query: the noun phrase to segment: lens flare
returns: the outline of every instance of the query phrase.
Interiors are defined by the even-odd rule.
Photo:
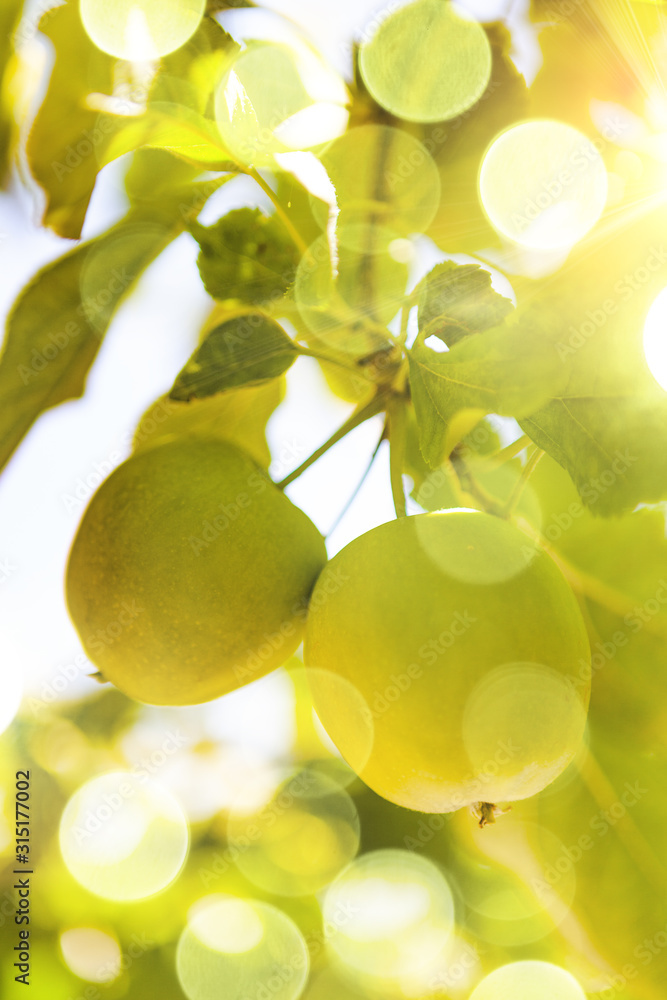
[[[342,226],[336,231],[337,245],[334,253],[326,236],[318,237],[299,261],[294,288],[294,297],[301,316],[314,335],[330,348],[351,353],[355,358],[387,346],[387,338],[378,341],[376,333],[369,332],[363,321],[370,319],[386,324],[398,313],[407,281],[407,267],[386,254],[373,252],[374,241],[381,231],[376,227],[364,231],[372,237],[369,252],[364,252],[360,245],[363,240],[359,227]],[[391,233],[384,231],[387,245],[391,244]],[[351,248],[350,243],[358,238],[360,243]]]
[[[512,871],[530,895],[535,916],[547,913],[552,927],[559,924],[568,917],[577,891],[577,852],[570,849],[550,830],[542,825],[525,820],[511,813],[502,817],[503,821],[489,826],[482,830],[475,826],[467,828],[470,838],[485,859],[493,861],[492,871],[499,866]],[[498,908],[490,899],[471,904],[481,913],[485,912],[497,926]],[[531,905],[521,891],[522,902],[513,908],[516,915],[529,916]],[[490,898],[501,885],[498,881],[495,888],[484,894]]]
[[[465,584],[484,586],[497,584],[517,576],[525,570],[537,554],[537,544],[531,536],[517,530],[515,526],[477,511],[474,518],[469,518],[465,524],[449,511],[436,512],[427,517],[415,518],[415,528],[422,547],[429,559],[446,575]]]
[[[475,773],[481,780],[493,778],[496,801],[511,801],[532,796],[557,777],[572,760],[583,736],[586,724],[587,704],[579,695],[572,681],[551,668],[537,663],[518,662],[500,666],[486,673],[473,689],[465,706],[462,727],[463,742]],[[499,759],[502,747],[510,760],[513,754],[525,764],[503,777]],[[524,747],[531,747],[530,759],[526,759],[522,751]]]

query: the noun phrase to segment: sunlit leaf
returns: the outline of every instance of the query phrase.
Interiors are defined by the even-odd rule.
[[[516,417],[531,411],[536,401],[547,399],[555,386],[561,384],[565,376],[563,368],[550,356],[537,315],[518,323],[513,316],[502,326],[463,340],[446,353],[438,353],[417,342],[410,352],[410,382],[419,428],[422,453],[431,467],[435,468],[465,435],[489,412]]]
[[[92,91],[110,95],[113,89],[114,60],[93,46],[80,21],[77,4],[71,2],[45,13],[40,23],[40,30],[55,47],[55,58],[47,92],[34,122],[28,139],[27,152],[32,173],[46,193],[47,201],[43,222],[63,237],[79,238],[99,167],[98,159],[114,127],[85,102]]]
[[[95,47],[83,29],[76,4],[72,2],[44,14],[40,29],[54,43],[55,59],[47,93],[33,124],[27,148],[31,170],[48,197],[43,223],[53,228],[59,235],[78,239],[99,170],[110,161],[143,145],[167,147],[201,168],[229,169],[229,160],[214,122],[205,115],[225,53],[231,50],[232,42],[219,25],[207,17],[188,44],[162,61],[156,80],[129,80],[121,87],[121,64]]]
[[[223,143],[217,126],[210,115],[215,88],[230,55],[237,49],[237,45],[215,20],[206,16],[195,34],[187,44],[163,60],[158,74],[152,84],[145,113],[130,117],[111,116],[117,129],[105,150],[104,162],[109,162],[125,153],[143,146],[165,149],[198,167],[211,170],[236,170],[235,165]]]
[[[618,514],[642,502],[653,503],[667,497],[667,450],[664,443],[667,424],[667,393],[656,383],[647,366],[642,343],[645,318],[652,301],[667,283],[667,255],[663,242],[665,210],[655,210],[642,220],[630,216],[605,241],[575,250],[567,265],[529,294],[531,310],[537,310],[554,333],[549,350],[568,376],[547,404],[521,422],[527,433],[571,474],[583,500],[596,515]]]
[[[452,262],[445,262],[436,266],[425,278],[420,297],[418,317],[420,335],[425,340],[430,336],[437,336],[450,347],[467,336],[500,325],[513,309],[512,302],[495,291],[492,286],[490,273],[475,264],[459,265]]]
[[[185,106],[163,102],[151,102],[144,114],[125,123],[117,122],[117,130],[106,146],[100,166],[142,146],[164,149],[194,165],[211,170],[236,170],[236,165],[230,159],[220,137],[215,123]]]
[[[179,209],[185,218],[194,218],[202,204],[202,192],[205,184],[214,191],[213,182],[208,181],[196,182],[196,178],[201,175],[201,169],[193,165],[163,149],[147,147],[136,151],[125,177],[125,190],[132,205],[150,207],[154,211],[160,211],[161,204],[166,198],[171,202],[181,194]],[[216,182],[223,185],[232,175],[225,175]]]
[[[45,410],[65,400],[82,395],[87,375],[116,307],[129,292],[140,274],[182,229],[186,221],[174,208],[165,206],[163,215],[135,210],[104,234],[78,246],[63,257],[43,268],[21,293],[10,314],[0,364],[0,440],[0,466],[4,465],[37,417]]]

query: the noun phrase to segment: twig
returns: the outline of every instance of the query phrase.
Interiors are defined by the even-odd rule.
[[[382,411],[385,406],[385,399],[381,393],[377,393],[370,401],[358,407],[338,430],[320,447],[296,469],[281,481],[276,484],[279,489],[283,490],[294,481],[329,450],[355,428]]]

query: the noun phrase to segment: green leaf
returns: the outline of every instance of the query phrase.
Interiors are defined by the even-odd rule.
[[[55,49],[55,59],[47,92],[33,124],[27,143],[27,154],[32,173],[45,192],[47,200],[43,222],[61,236],[74,239],[79,238],[99,168],[98,159],[114,126],[108,123],[101,123],[99,112],[86,106],[88,95],[94,92],[112,94],[115,60],[95,47],[88,37],[81,22],[77,3],[71,2],[45,13],[40,23],[40,31],[49,38]]]
[[[72,2],[45,13],[39,27],[55,46],[55,60],[47,93],[36,117],[26,146],[31,170],[48,197],[43,223],[67,238],[79,238],[99,170],[114,159],[144,145],[166,148],[201,169],[227,170],[233,168],[214,121],[206,116],[225,57],[236,45],[216,22],[207,17],[188,44],[161,61],[159,72],[151,86],[147,110],[137,117],[98,112],[90,95],[112,96],[117,90],[118,62],[93,46],[81,23],[77,3]]]
[[[228,320],[211,331],[178,376],[169,394],[170,399],[186,402],[194,398],[201,399],[229,389],[260,382],[280,376],[286,372],[299,355],[299,349],[275,321],[259,313],[246,313]]]
[[[419,428],[413,406],[408,409],[405,473],[411,477],[413,484],[411,495],[425,510],[438,510],[457,505],[452,479],[453,470],[449,461],[433,470],[425,460],[421,450]],[[481,457],[500,448],[500,438],[488,420],[483,419],[459,442],[458,449],[466,458],[470,456]],[[422,492],[422,486],[428,482],[426,490]]]
[[[656,296],[667,285],[667,251],[663,242],[667,212],[653,209],[649,217],[619,229],[592,245],[576,248],[566,266],[532,292],[531,309],[539,309],[545,323],[552,327],[553,349],[567,374],[565,382],[544,406],[521,421],[525,431],[569,472],[585,504],[597,515],[606,516],[627,512],[640,503],[655,503],[667,497],[667,394],[655,381],[648,368],[643,351],[643,330],[647,312]]]
[[[266,439],[266,425],[270,416],[282,400],[285,392],[284,379],[275,378],[256,386],[246,386],[202,399],[194,399],[187,403],[178,402],[166,396],[159,399],[142,416],[135,433],[133,445],[136,452],[170,438],[211,436],[234,443],[245,450],[261,467],[268,468],[271,456]]]
[[[43,268],[21,293],[10,314],[0,364],[0,469],[4,466],[37,417],[46,409],[83,394],[86,377],[115,309],[131,289],[140,274],[177,234],[182,227],[181,221],[170,225],[134,210],[104,234],[78,246],[63,257]]]
[[[162,148],[200,168],[217,171],[233,171],[237,169],[220,138],[218,128],[214,121],[183,105],[165,102],[151,102],[145,113],[135,118],[125,119],[118,116],[105,116],[115,123],[116,133],[110,137],[100,161],[100,167],[125,154],[141,147]]]
[[[539,315],[530,314],[518,321],[515,315],[499,327],[463,340],[446,353],[437,353],[417,342],[409,353],[411,390],[418,422],[422,454],[431,467],[435,468],[487,413],[518,417],[531,412],[561,384],[566,375],[564,368],[557,362],[546,338],[542,336]]]
[[[189,229],[201,248],[197,264],[205,287],[212,297],[220,300],[235,299],[254,305],[269,304],[282,298],[293,280],[299,260],[299,254],[284,226],[275,216],[267,217],[258,209],[243,208],[229,213],[208,229],[194,223]]]
[[[435,335],[450,347],[469,335],[490,329],[501,324],[514,308],[513,303],[493,289],[489,272],[476,264],[459,265],[448,261],[437,265],[425,278],[420,295],[418,315],[419,332],[422,340]]]
[[[207,16],[189,42],[165,58],[152,85],[146,112],[135,118],[114,118],[119,133],[112,137],[105,155],[105,163],[138,147],[163,148],[201,169],[218,170],[236,170],[236,164],[230,159],[213,116],[213,97],[217,83],[231,54],[238,50],[238,44],[211,18]]]
[[[201,173],[200,169],[162,149],[146,147],[136,151],[125,177],[125,190],[131,204],[159,211],[161,203],[166,199],[171,200],[180,193],[184,213],[192,218],[203,203],[197,191],[203,183],[211,185],[215,182],[193,182]],[[226,183],[233,175],[226,175],[216,181],[220,185]],[[193,203],[186,212],[186,207],[189,202]]]
[[[322,218],[322,214],[328,215],[328,209],[322,201],[307,191],[301,182],[292,173],[276,169],[274,173],[275,189],[276,195],[288,217],[307,245],[312,243],[321,235],[322,229],[316,218]]]
[[[224,73],[228,60],[240,51],[240,45],[210,16],[205,16],[195,33],[188,42],[161,60],[160,70],[152,87],[150,97],[153,101],[182,104],[210,118],[214,118],[214,93]]]
[[[529,418],[521,420],[522,427],[540,447],[549,453],[570,472],[584,501],[596,515],[609,516],[629,510],[642,502],[655,502],[667,497],[667,453],[665,447],[665,430],[667,426],[667,400],[662,392],[647,380],[642,387],[630,385],[628,378],[610,379],[598,368],[580,378],[575,374],[566,390]]]
[[[137,703],[112,687],[97,689],[93,698],[80,702],[76,702],[63,712],[63,716],[70,719],[92,742],[99,746],[105,746],[115,737],[127,730],[139,714]]]

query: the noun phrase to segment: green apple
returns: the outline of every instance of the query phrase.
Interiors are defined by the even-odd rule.
[[[573,591],[552,558],[511,522],[478,511],[446,511],[402,518],[379,526],[353,541],[327,564],[313,592],[304,649],[316,709],[325,729],[346,760],[377,793],[398,805],[426,812],[448,812],[469,804],[509,802],[533,795],[555,779],[574,758],[583,737],[590,690],[590,652],[585,626]],[[345,694],[353,684],[359,696],[356,700]]]
[[[105,678],[133,698],[151,704],[193,704],[213,699],[278,667],[290,657],[301,642],[309,595],[327,556],[322,536],[305,514],[290,502],[251,458],[231,444],[215,439],[179,438],[139,452],[118,467],[96,493],[86,511],[73,544],[66,579],[68,607],[87,653]]]

